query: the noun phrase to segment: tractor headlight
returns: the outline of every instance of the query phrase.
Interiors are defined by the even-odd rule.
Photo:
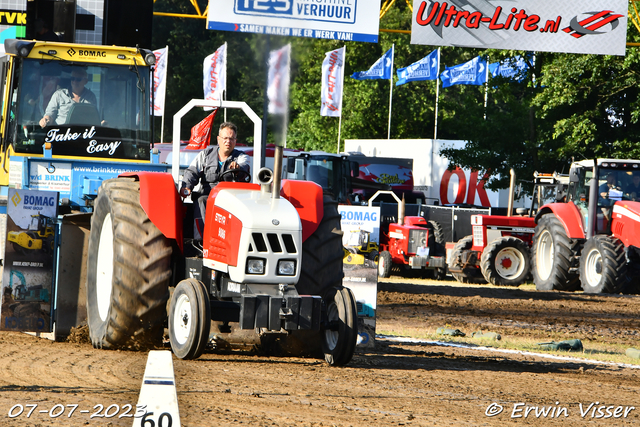
[[[295,269],[296,265],[294,260],[280,260],[278,263],[278,275],[289,276],[294,276],[295,274]]]
[[[263,259],[248,259],[247,261],[247,265],[246,270],[247,274],[264,274],[265,269],[264,268],[265,260]]]

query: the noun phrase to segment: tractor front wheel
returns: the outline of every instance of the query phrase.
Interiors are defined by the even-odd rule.
[[[459,283],[485,283],[485,280],[482,275],[480,269],[473,266],[465,266],[463,260],[463,254],[471,249],[473,245],[473,236],[467,236],[457,241],[453,248],[450,259],[451,259],[451,263],[449,269],[452,275]],[[462,273],[452,271],[450,270],[464,268]]]
[[[581,285],[585,293],[618,293],[627,285],[629,278],[627,274],[627,265],[624,244],[617,238],[605,235],[597,235],[585,242],[580,259],[580,279]]]
[[[204,284],[194,279],[187,279],[181,281],[175,289],[171,298],[169,312],[169,335],[172,351],[180,359],[197,359],[203,352],[207,343],[210,330],[211,319],[209,295],[205,288]]]
[[[347,364],[351,359],[355,350],[357,338],[357,310],[354,296],[351,290],[343,287],[334,289],[325,297],[326,311],[326,318],[322,328],[322,347],[327,363],[332,366],[342,366]]]
[[[511,236],[498,239],[487,245],[482,254],[481,259],[481,270],[484,277],[489,283],[500,286],[519,286],[525,281],[530,271],[530,262],[529,249],[525,243],[520,239]]]
[[[391,271],[393,264],[390,252],[386,251],[379,252],[378,265],[378,276],[382,278],[386,278],[390,277]]]
[[[149,219],[140,204],[140,187],[138,182],[131,178],[116,178],[105,181],[100,187],[92,218],[88,249],[87,282],[87,321],[93,347],[111,349],[141,349],[160,346],[166,317],[166,304],[169,293],[168,287],[171,276],[171,259],[172,249],[168,240]]]

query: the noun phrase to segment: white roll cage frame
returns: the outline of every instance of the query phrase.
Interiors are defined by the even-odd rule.
[[[172,175],[175,182],[178,183],[180,170],[180,126],[182,117],[194,108],[199,107],[227,108],[234,109],[240,109],[254,122],[254,147],[252,171],[253,173],[253,182],[257,182],[257,175],[262,159],[262,121],[258,115],[244,102],[238,101],[222,101],[198,99],[192,99],[174,115],[173,122],[172,161]]]

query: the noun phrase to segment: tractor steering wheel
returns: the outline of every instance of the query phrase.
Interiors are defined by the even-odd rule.
[[[226,181],[226,176],[231,176],[232,182],[249,182],[251,178],[250,174],[244,170],[239,168],[234,169],[230,169],[220,174],[220,181]],[[244,174],[244,176],[241,175]]]

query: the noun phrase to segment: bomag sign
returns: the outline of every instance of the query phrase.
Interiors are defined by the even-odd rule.
[[[107,53],[105,50],[91,49],[75,49],[71,47],[65,51],[70,58],[77,59],[103,59],[107,58]]]
[[[0,25],[26,25],[26,12],[22,12],[13,10],[6,10],[0,9]]]

